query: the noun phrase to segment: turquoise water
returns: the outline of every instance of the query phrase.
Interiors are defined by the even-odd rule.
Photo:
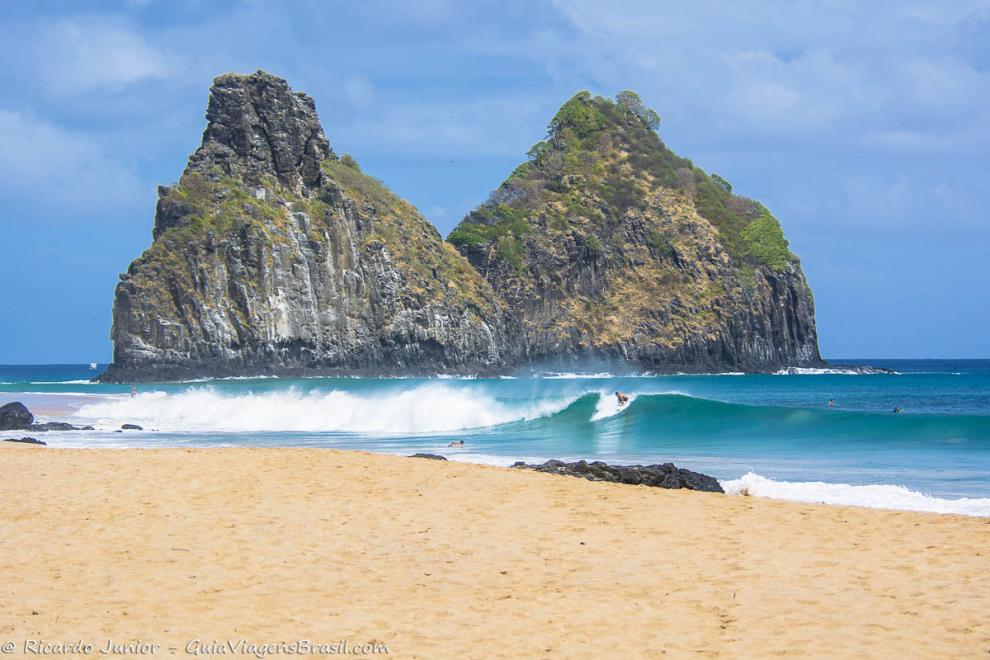
[[[556,458],[582,458],[621,462],[671,462],[716,476],[730,490],[810,501],[826,501],[990,515],[990,360],[915,361],[843,360],[835,362],[874,364],[898,371],[897,375],[808,374],[614,377],[607,374],[527,374],[513,379],[243,379],[140,386],[132,399],[128,386],[89,383],[97,372],[85,365],[0,366],[0,403],[21,399],[43,418],[93,424],[96,432],[44,434],[50,446],[201,446],[206,445],[323,446],[395,453],[438,452],[455,459],[500,464]],[[141,424],[145,432],[113,433],[124,422]],[[620,410],[611,392],[627,392],[633,400]],[[448,441],[465,440],[464,448],[446,448]]]

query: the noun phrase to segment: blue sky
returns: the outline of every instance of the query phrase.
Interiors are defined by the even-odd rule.
[[[623,88],[635,89],[663,118],[659,132],[672,149],[732,181],[736,192],[761,200],[779,217],[815,292],[822,351],[828,357],[990,357],[990,222],[990,0],[928,2],[774,1],[737,3],[617,1],[473,2],[223,2],[133,0],[126,2],[6,2],[0,33],[0,279],[4,286],[0,322],[0,363],[107,361],[113,286],[130,261],[150,244],[157,183],[174,183],[201,137],[208,86],[220,72],[266,69],[313,96],[330,142],[413,203],[445,233],[518,165],[561,103],[580,89],[611,96]]]

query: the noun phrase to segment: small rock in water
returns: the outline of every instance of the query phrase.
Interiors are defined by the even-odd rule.
[[[143,430],[143,427],[142,427],[138,425],[129,423],[121,425],[121,430]]]
[[[593,481],[604,481],[673,489],[684,489],[723,493],[724,491],[718,481],[710,476],[677,467],[671,463],[642,466],[638,465],[625,466],[621,465],[612,465],[599,461],[589,463],[584,460],[568,463],[558,460],[550,460],[540,465],[517,462],[511,467],[584,478]]]
[[[448,460],[444,456],[435,454],[427,453],[415,453],[409,457],[423,458],[433,460],[439,460],[444,461]]]
[[[32,431],[46,432],[49,431],[69,431],[94,430],[93,426],[78,427],[68,423],[62,422],[46,422],[48,423],[37,424],[33,424],[26,428]]]
[[[11,442],[28,444],[43,445],[48,444],[44,442],[31,437],[23,437],[18,439],[16,438],[12,438],[4,439],[5,442]]]

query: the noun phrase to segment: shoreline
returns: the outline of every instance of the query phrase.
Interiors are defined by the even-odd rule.
[[[848,507],[890,512],[912,512],[936,515],[957,515],[979,519],[990,519],[990,498],[963,495],[951,496],[935,495],[895,483],[849,483],[835,481],[773,479],[751,470],[734,477],[713,477],[708,474],[712,467],[699,467],[687,457],[660,458],[660,463],[672,463],[678,469],[696,474],[716,482],[726,496],[833,507]],[[60,451],[148,451],[165,450],[174,451],[215,449],[224,450],[295,450],[355,453],[398,458],[431,457],[438,456],[448,462],[487,467],[515,469],[524,463],[528,469],[538,469],[541,464],[557,462],[593,464],[599,462],[612,468],[641,468],[659,465],[656,457],[602,461],[602,457],[590,457],[563,455],[558,459],[532,455],[523,460],[508,456],[471,452],[464,454],[441,447],[418,451],[414,448],[399,450],[377,450],[319,445],[282,445],[274,444],[236,445],[223,443],[194,445],[153,441],[153,437],[170,433],[146,429],[141,431],[114,432],[115,444],[82,444],[74,442],[92,433],[108,436],[107,430],[87,431],[83,430],[36,432],[29,430],[0,432],[0,446],[35,440],[46,449]],[[577,478],[581,476],[562,472],[558,476]],[[624,486],[649,485],[623,482]]]
[[[452,461],[431,461],[353,451],[287,448],[63,449],[57,452],[0,442],[5,479],[0,484],[0,543],[8,560],[0,565],[0,637],[100,640],[137,639],[180,647],[189,640],[241,638],[256,642],[287,640],[385,642],[396,657],[545,655],[598,656],[624,649],[629,655],[684,654],[875,656],[975,655],[990,647],[990,577],[986,571],[990,521],[981,518],[824,505],[630,486]]]
[[[461,388],[437,392],[426,386],[403,390],[325,389],[298,392],[291,388],[254,395],[235,390],[189,389],[171,393],[143,393],[135,399],[124,393],[41,393],[16,396],[39,414],[38,423],[53,422],[98,427],[93,432],[55,430],[35,437],[55,448],[112,447],[299,446],[363,450],[396,455],[420,452],[449,454],[451,460],[506,466],[516,461],[542,463],[548,460],[606,462],[612,465],[647,465],[666,461],[716,477],[727,491],[792,501],[990,517],[990,498],[978,470],[967,473],[969,481],[939,480],[937,457],[920,454],[915,463],[874,468],[866,473],[846,474],[839,460],[822,468],[796,450],[794,459],[762,461],[757,446],[755,455],[694,452],[691,443],[676,441],[708,415],[710,406],[732,407],[717,414],[750,415],[754,426],[767,423],[755,406],[725,403],[663,388],[634,395],[633,411],[621,419],[613,401],[595,387],[565,385],[522,403],[515,399],[512,407],[497,403],[500,390],[486,384],[486,389]],[[783,425],[798,420],[800,432],[815,436],[863,422],[862,412],[783,407],[772,410]],[[976,441],[990,429],[977,417],[973,429],[954,426],[951,417],[920,417],[918,425],[947,422],[935,432],[946,437],[972,435]],[[647,438],[650,451],[635,450],[650,419],[656,424],[680,423],[673,446]],[[547,424],[567,425],[555,435],[559,440],[530,448],[525,440],[506,438],[498,427],[526,419],[519,438],[547,436]],[[447,405],[448,417],[417,417],[409,413],[435,405],[441,400]],[[888,415],[869,418],[889,426],[908,423],[909,418]],[[599,438],[620,432],[630,443],[599,444]],[[470,448],[445,449],[449,440],[466,439]],[[699,438],[700,447],[710,446],[717,433]],[[691,407],[672,419],[668,409],[680,410],[686,400]],[[42,428],[31,428],[17,434],[30,437]],[[121,424],[145,427],[121,432]],[[595,425],[591,432],[584,422],[589,418]],[[595,450],[588,451],[588,439],[595,441]]]

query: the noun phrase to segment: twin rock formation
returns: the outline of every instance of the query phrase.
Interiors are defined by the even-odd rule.
[[[132,264],[117,286],[113,312],[114,360],[103,380],[138,381],[246,375],[382,375],[508,372],[522,366],[567,367],[597,360],[650,371],[764,371],[786,366],[820,366],[811,292],[775,218],[761,204],[732,194],[730,184],[670,152],[655,132],[657,116],[628,91],[611,101],[582,92],[566,103],[550,124],[548,136],[489,198],[465,218],[446,240],[414,207],[365,174],[351,157],[335,155],[320,125],[313,100],[261,70],[253,75],[221,75],[211,88],[204,138],[175,186],[160,187],[151,247]]]

